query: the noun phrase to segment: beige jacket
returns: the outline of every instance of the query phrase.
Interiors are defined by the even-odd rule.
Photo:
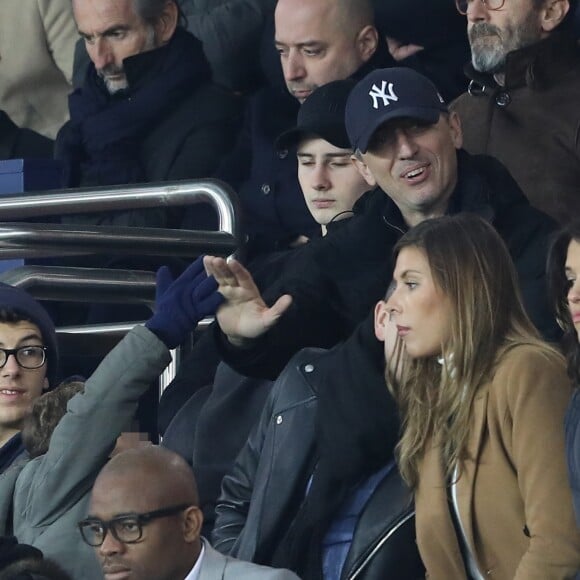
[[[72,88],[71,84],[74,49],[78,34],[72,13],[71,0],[2,0],[0,4],[0,106],[18,126],[32,129],[50,138],[54,138],[58,130],[68,118],[68,106],[67,97]]]
[[[555,355],[548,355],[537,346],[521,345],[508,350],[499,359],[493,376],[476,397],[472,411],[472,428],[467,445],[468,458],[457,484],[459,511],[468,541],[483,578],[498,580],[555,580],[572,579],[580,568],[580,533],[575,523],[565,462],[564,441],[564,417],[571,394],[571,386],[566,374],[564,361]],[[426,453],[420,466],[420,483],[416,496],[417,539],[421,555],[431,580],[460,580],[466,578],[457,538],[451,518],[441,460],[441,448],[433,444]]]

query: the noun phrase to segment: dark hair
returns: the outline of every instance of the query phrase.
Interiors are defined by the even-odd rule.
[[[553,241],[548,254],[547,271],[549,290],[558,323],[564,332],[562,342],[568,361],[568,372],[576,387],[580,389],[580,342],[570,314],[567,297],[569,285],[565,272],[565,264],[569,245],[572,239],[580,243],[580,221],[576,221],[559,231]]]
[[[0,572],[0,580],[73,580],[61,567],[51,560],[31,558],[19,560],[9,565]]]
[[[30,317],[22,314],[16,310],[12,309],[13,308],[0,307],[0,323],[12,324],[16,324],[23,321],[28,322],[34,322]]]
[[[25,417],[22,430],[22,437],[23,443],[30,457],[34,458],[43,455],[48,451],[50,440],[55,428],[66,412],[68,401],[77,394],[84,391],[84,383],[79,381],[70,381],[63,383],[53,390],[46,393],[34,401],[30,414]]]

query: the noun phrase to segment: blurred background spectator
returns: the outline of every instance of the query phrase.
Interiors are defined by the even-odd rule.
[[[22,2],[0,2],[0,107],[18,127],[28,128],[54,139],[58,130],[68,118],[67,95],[72,89],[71,84],[74,48],[78,35],[72,15],[71,0],[26,0]]]

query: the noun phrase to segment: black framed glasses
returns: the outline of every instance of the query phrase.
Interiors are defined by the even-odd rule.
[[[495,11],[502,9],[506,0],[455,0],[456,7],[460,14],[465,15],[467,14],[468,7],[471,2],[481,2],[488,10]]]
[[[43,346],[23,346],[13,349],[0,348],[0,368],[3,368],[6,364],[10,355],[14,355],[15,358],[19,366],[25,369],[36,369],[41,367],[45,364],[47,347]]]
[[[141,540],[143,533],[143,527],[155,519],[174,515],[188,508],[192,504],[181,504],[145,513],[130,513],[117,516],[107,521],[102,520],[98,518],[87,518],[78,523],[78,527],[80,531],[83,541],[90,546],[94,547],[98,547],[102,545],[109,530],[118,541],[127,544],[135,543]]]

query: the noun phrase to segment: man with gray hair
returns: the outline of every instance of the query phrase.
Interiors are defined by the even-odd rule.
[[[563,224],[580,215],[580,117],[578,106],[580,99],[580,49],[569,29],[577,0],[455,0],[458,11],[466,16],[472,59],[465,72],[471,80],[468,92],[457,99],[451,108],[461,117],[465,149],[472,154],[484,153],[496,157],[507,167],[533,205],[547,213]]]
[[[180,25],[180,10],[175,0],[72,0],[75,22],[91,60],[83,85],[69,96],[70,121],[59,131],[55,154],[64,162],[66,187],[111,185],[206,177],[211,174],[220,158],[229,147],[236,129],[240,104],[233,94],[211,83],[211,72],[200,42]],[[136,210],[119,214],[97,214],[96,222],[103,225],[109,224],[157,227],[176,227],[171,221],[178,218],[163,207],[147,210]],[[90,221],[84,216],[79,222]]]

